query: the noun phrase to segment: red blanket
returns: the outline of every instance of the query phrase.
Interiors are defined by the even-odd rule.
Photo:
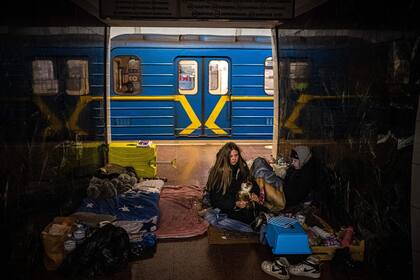
[[[159,204],[160,212],[160,219],[158,229],[155,233],[158,239],[167,238],[183,238],[197,236],[206,232],[209,224],[197,214],[198,203],[201,199],[203,194],[203,189],[197,186],[191,185],[180,185],[178,186],[164,186],[161,191]]]

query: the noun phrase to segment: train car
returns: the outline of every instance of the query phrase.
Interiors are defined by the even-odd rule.
[[[104,57],[103,36],[97,35],[84,35],[73,35],[29,36],[17,36],[4,41],[0,45],[2,57],[0,69],[4,75],[5,80],[1,82],[1,93],[3,121],[15,123],[15,125],[5,125],[2,132],[3,137],[9,140],[38,142],[43,140],[54,141],[73,140],[77,138],[88,140],[96,140],[103,139],[103,126],[104,64]]]
[[[128,34],[112,38],[111,103],[110,116],[112,140],[159,139],[189,139],[193,138],[210,139],[273,139],[273,71],[271,37],[262,36],[143,35]],[[282,139],[343,139],[351,135],[359,137],[358,125],[363,111],[376,109],[362,107],[366,94],[364,86],[377,80],[385,79],[390,44],[371,45],[363,39],[337,36],[312,37],[286,36],[279,37],[280,77],[280,104],[287,103],[280,106],[280,135]],[[352,78],[360,88],[354,89],[349,86]],[[361,77],[361,69],[372,69]],[[384,61],[380,66],[377,61]]]
[[[112,39],[111,57],[112,61],[111,106],[110,112],[112,140],[161,139],[212,139],[216,138],[229,139],[273,139],[273,76],[270,37],[239,36],[157,35],[140,35],[132,34],[118,36]]]
[[[103,159],[102,145],[104,137],[104,96],[104,37],[97,34],[69,34],[65,35],[24,35],[6,36],[0,42],[0,70],[2,74],[0,80],[0,121],[1,125],[0,138],[0,152],[7,161],[1,162],[4,181],[17,170],[24,170],[25,177],[28,181],[41,183],[50,180],[58,174],[90,174],[98,167],[102,165]]]
[[[262,36],[153,35],[127,34],[114,37],[111,42],[111,61],[109,126],[112,140],[197,139],[273,139],[273,72],[271,38]],[[0,69],[4,74],[1,82],[2,121],[12,125],[4,125],[2,131],[3,139],[88,140],[105,140],[104,129],[107,124],[104,112],[104,61],[105,53],[103,36],[75,34],[58,36],[22,36],[20,43],[9,43],[5,40],[0,44],[2,57]],[[349,137],[360,137],[364,130],[359,125],[363,119],[396,114],[385,111],[380,102],[365,102],[386,95],[378,81],[387,81],[389,57],[393,45],[384,43],[374,45],[362,39],[336,36],[318,37],[279,36],[280,72],[280,135],[282,139],[345,139]],[[377,123],[381,132],[387,132],[386,124]]]

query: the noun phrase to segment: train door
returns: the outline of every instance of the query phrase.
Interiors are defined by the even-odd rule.
[[[204,112],[205,120],[204,132],[207,137],[231,136],[231,128],[230,101],[230,77],[230,64],[228,59],[222,58],[205,58],[206,71],[204,91],[205,93],[205,101]]]
[[[177,68],[178,92],[176,106],[176,122],[175,135],[179,137],[209,137],[230,136],[231,131],[230,110],[229,102],[230,94],[229,88],[230,72],[230,65],[228,60],[223,58],[195,57],[177,58]]]

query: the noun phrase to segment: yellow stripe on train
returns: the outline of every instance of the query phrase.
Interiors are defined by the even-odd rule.
[[[170,96],[114,96],[110,97],[111,101],[179,101],[190,120],[191,124],[181,131],[179,135],[189,135],[195,131],[196,129],[200,127],[201,123],[187,99],[184,95],[174,95]],[[215,123],[226,102],[233,101],[272,101],[274,97],[270,96],[257,97],[259,96],[221,96],[219,100],[205,123],[205,126],[212,130],[215,134],[222,135],[229,134],[224,130],[222,129]],[[71,115],[69,123],[72,130],[80,130],[77,125],[80,113],[87,104],[92,101],[99,101],[104,98],[100,96],[81,96],[72,115]]]

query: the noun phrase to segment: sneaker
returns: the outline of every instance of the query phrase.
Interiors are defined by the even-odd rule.
[[[261,265],[262,270],[268,274],[279,279],[289,279],[290,277],[288,271],[289,264],[286,258],[282,257],[277,259],[273,262],[268,261],[264,261]]]
[[[289,268],[289,272],[291,275],[302,276],[313,278],[320,278],[321,274],[320,270],[320,266],[319,259],[313,256],[309,256],[306,260],[296,265],[291,265]]]

